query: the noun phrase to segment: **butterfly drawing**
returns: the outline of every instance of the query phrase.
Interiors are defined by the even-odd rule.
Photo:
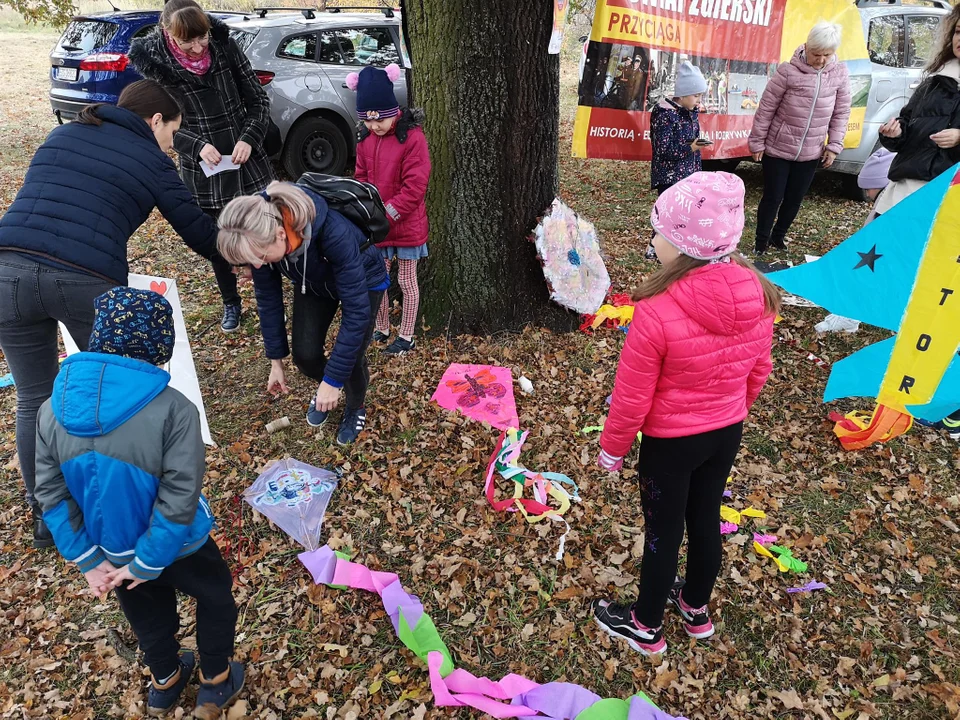
[[[477,406],[486,398],[500,399],[506,395],[506,388],[497,379],[489,369],[482,369],[473,376],[468,373],[464,373],[463,378],[445,381],[447,386],[457,398],[458,406],[471,408]]]

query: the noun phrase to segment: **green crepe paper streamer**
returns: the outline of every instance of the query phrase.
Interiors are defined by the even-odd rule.
[[[415,629],[411,630],[401,608],[399,618],[399,637],[402,643],[426,664],[429,652],[438,651],[443,655],[443,662],[440,669],[441,676],[445,677],[454,671],[454,665],[448,649],[440,637],[431,618],[424,611]]]
[[[630,700],[625,700],[615,699],[604,699],[598,702],[586,709],[576,716],[575,720],[628,720],[630,705]],[[656,709],[660,710],[647,695],[642,692],[637,692],[635,696],[640,698]]]
[[[349,554],[344,553],[340,551],[335,551],[335,554],[338,559],[346,561],[350,561],[351,557]],[[340,585],[329,585],[329,587],[334,588],[340,590],[346,590],[350,589],[346,586]]]
[[[629,707],[629,703],[621,699],[611,698],[613,699],[603,699],[584,710],[576,716],[575,720],[628,720]]]
[[[787,565],[788,569],[796,573],[805,573],[808,569],[808,564],[793,557],[789,549],[773,545],[769,546],[770,551],[777,554],[782,562]]]
[[[604,431],[604,426],[600,425],[601,426],[590,426],[584,427],[581,431],[582,434],[586,435],[591,433]]]

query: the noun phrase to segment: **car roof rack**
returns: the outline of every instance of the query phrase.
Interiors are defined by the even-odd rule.
[[[859,8],[886,7],[912,7],[921,8],[926,7],[950,10],[952,6],[949,0],[856,0],[855,4]]]
[[[302,14],[305,19],[315,19],[316,15],[317,7],[309,7],[271,6],[263,6],[261,7],[255,7],[254,11],[261,19],[265,18],[269,11],[281,11],[298,12]]]
[[[395,9],[386,4],[382,3],[376,5],[354,6],[327,6],[327,0],[323,0],[323,10],[330,13],[339,13],[345,11],[355,11],[382,12],[386,18],[393,18],[395,15]]]

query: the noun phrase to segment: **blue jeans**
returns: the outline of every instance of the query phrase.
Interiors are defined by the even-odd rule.
[[[114,287],[114,283],[84,273],[56,269],[39,263],[28,255],[0,250],[0,345],[15,382],[17,395],[16,434],[17,452],[26,490],[26,499],[34,510],[36,421],[39,408],[52,394],[53,384],[59,370],[58,353],[58,321],[63,322],[81,350],[86,350],[94,319],[94,298]]]

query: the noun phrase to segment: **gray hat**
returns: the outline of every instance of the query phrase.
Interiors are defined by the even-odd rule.
[[[680,67],[678,71],[675,83],[674,96],[680,97],[705,93],[707,89],[707,84],[700,70],[688,62],[684,62]]]

